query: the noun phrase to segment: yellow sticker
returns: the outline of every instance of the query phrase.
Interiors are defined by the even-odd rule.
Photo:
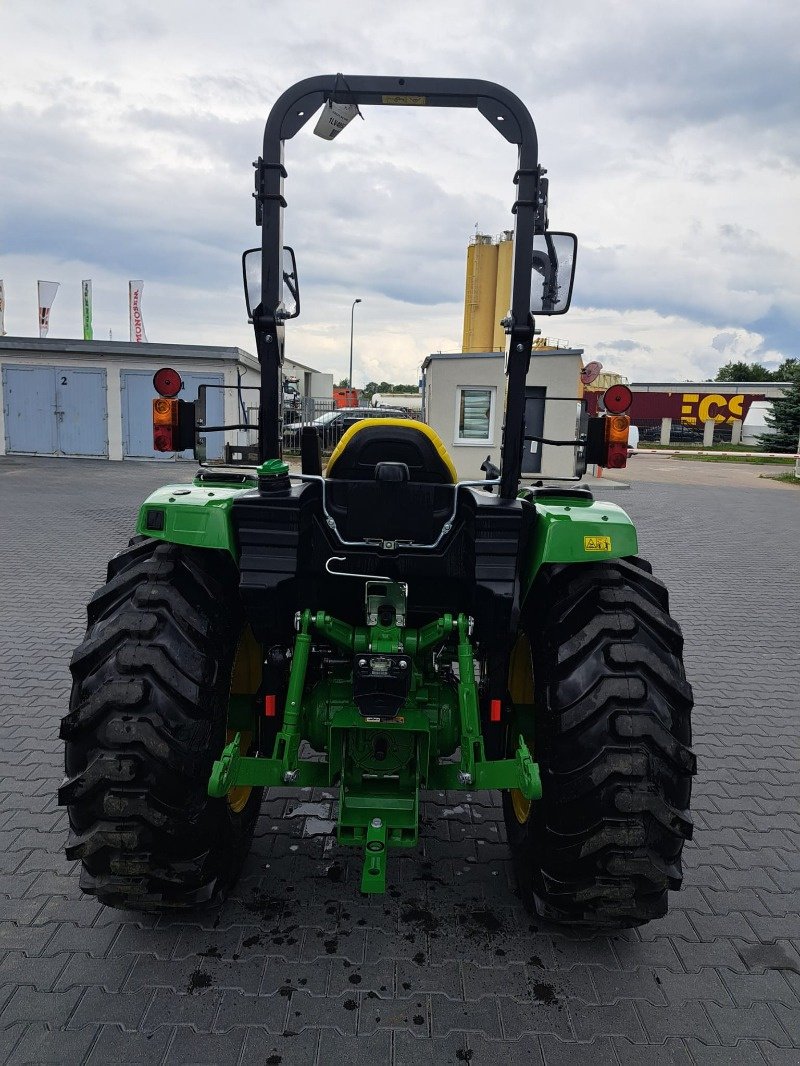
[[[426,106],[427,100],[425,96],[409,95],[383,95],[381,99],[383,104],[396,105]]]
[[[588,552],[610,552],[612,549],[612,542],[610,536],[584,536],[584,550]]]

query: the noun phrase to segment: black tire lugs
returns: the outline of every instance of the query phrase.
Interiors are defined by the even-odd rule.
[[[212,763],[224,744],[228,695],[235,652],[244,622],[234,565],[223,553],[188,549],[149,538],[138,540],[109,563],[107,584],[89,601],[87,637],[72,657],[73,686],[69,712],[61,722],[61,735],[66,743],[66,775],[58,800],[69,808],[70,834],[66,856],[82,860],[81,888],[112,906],[154,909],[188,907],[217,899],[235,879],[249,847],[263,790],[254,789],[243,812],[233,813],[226,800],[210,800],[206,791]]]
[[[506,824],[523,894],[544,917],[560,921],[621,927],[640,924],[667,912],[667,891],[681,885],[681,847],[693,835],[689,804],[695,758],[690,749],[692,693],[682,665],[683,638],[679,626],[668,614],[668,592],[643,560],[633,559],[594,564],[554,566],[544,569],[526,605],[522,621],[533,651],[535,754],[542,774],[543,796],[523,825],[516,820],[509,797],[504,795]]]

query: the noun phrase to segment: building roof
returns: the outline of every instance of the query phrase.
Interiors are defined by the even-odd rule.
[[[703,392],[708,393],[734,393],[738,392],[749,393],[780,392],[791,387],[792,382],[762,381],[740,382],[721,382],[711,381],[689,382],[630,382],[630,388],[635,391]]]
[[[506,355],[505,351],[494,350],[483,352],[454,352],[450,353],[440,352],[432,353],[426,357],[421,366],[422,371],[427,369],[431,362],[441,360],[499,359],[504,360]],[[544,356],[579,356],[583,354],[584,349],[568,348],[534,348],[532,353],[533,357]]]
[[[101,340],[88,341],[65,338],[6,337],[0,338],[0,356],[5,352],[38,352],[44,354],[69,354],[94,357],[101,356],[128,357],[135,356],[156,361],[168,362],[170,357],[220,361],[233,361],[258,365],[257,359],[250,353],[237,347],[180,344],[140,343],[125,341]]]

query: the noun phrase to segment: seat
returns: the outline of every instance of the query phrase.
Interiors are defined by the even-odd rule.
[[[366,542],[430,544],[436,541],[453,512],[456,471],[438,435],[423,423],[404,419],[384,418],[361,421],[347,431],[328,462],[326,472],[326,499],[340,535],[348,542]]]
[[[404,464],[408,470],[408,479],[411,483],[434,485],[453,485],[458,480],[456,470],[438,434],[426,424],[410,419],[388,418],[377,418],[360,421],[346,431],[328,461],[325,475],[330,479],[354,481],[375,481],[378,464]]]

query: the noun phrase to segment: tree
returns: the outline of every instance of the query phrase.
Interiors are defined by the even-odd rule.
[[[800,364],[796,358],[790,357],[780,364],[776,371],[774,372],[773,379],[777,381],[787,381],[794,380],[795,376],[800,368]]]
[[[771,410],[766,412],[765,419],[773,433],[762,435],[758,438],[760,446],[766,450],[782,452],[795,452],[798,446],[798,438],[800,434],[800,363],[794,359],[789,359],[779,368],[783,375],[780,380],[791,381],[791,385],[786,391],[783,396],[772,401]]]
[[[718,370],[715,381],[720,382],[751,382],[777,380],[773,372],[761,364],[757,363],[748,363],[740,361],[727,363]]]
[[[750,363],[741,361],[727,363],[718,370],[715,381],[720,382],[749,382],[772,381],[786,381],[793,380],[793,376],[798,367],[798,360],[792,356],[782,362],[775,371],[771,371],[762,364],[756,362]]]
[[[345,377],[339,381],[335,387],[340,388],[345,388],[349,386],[349,380]]]

